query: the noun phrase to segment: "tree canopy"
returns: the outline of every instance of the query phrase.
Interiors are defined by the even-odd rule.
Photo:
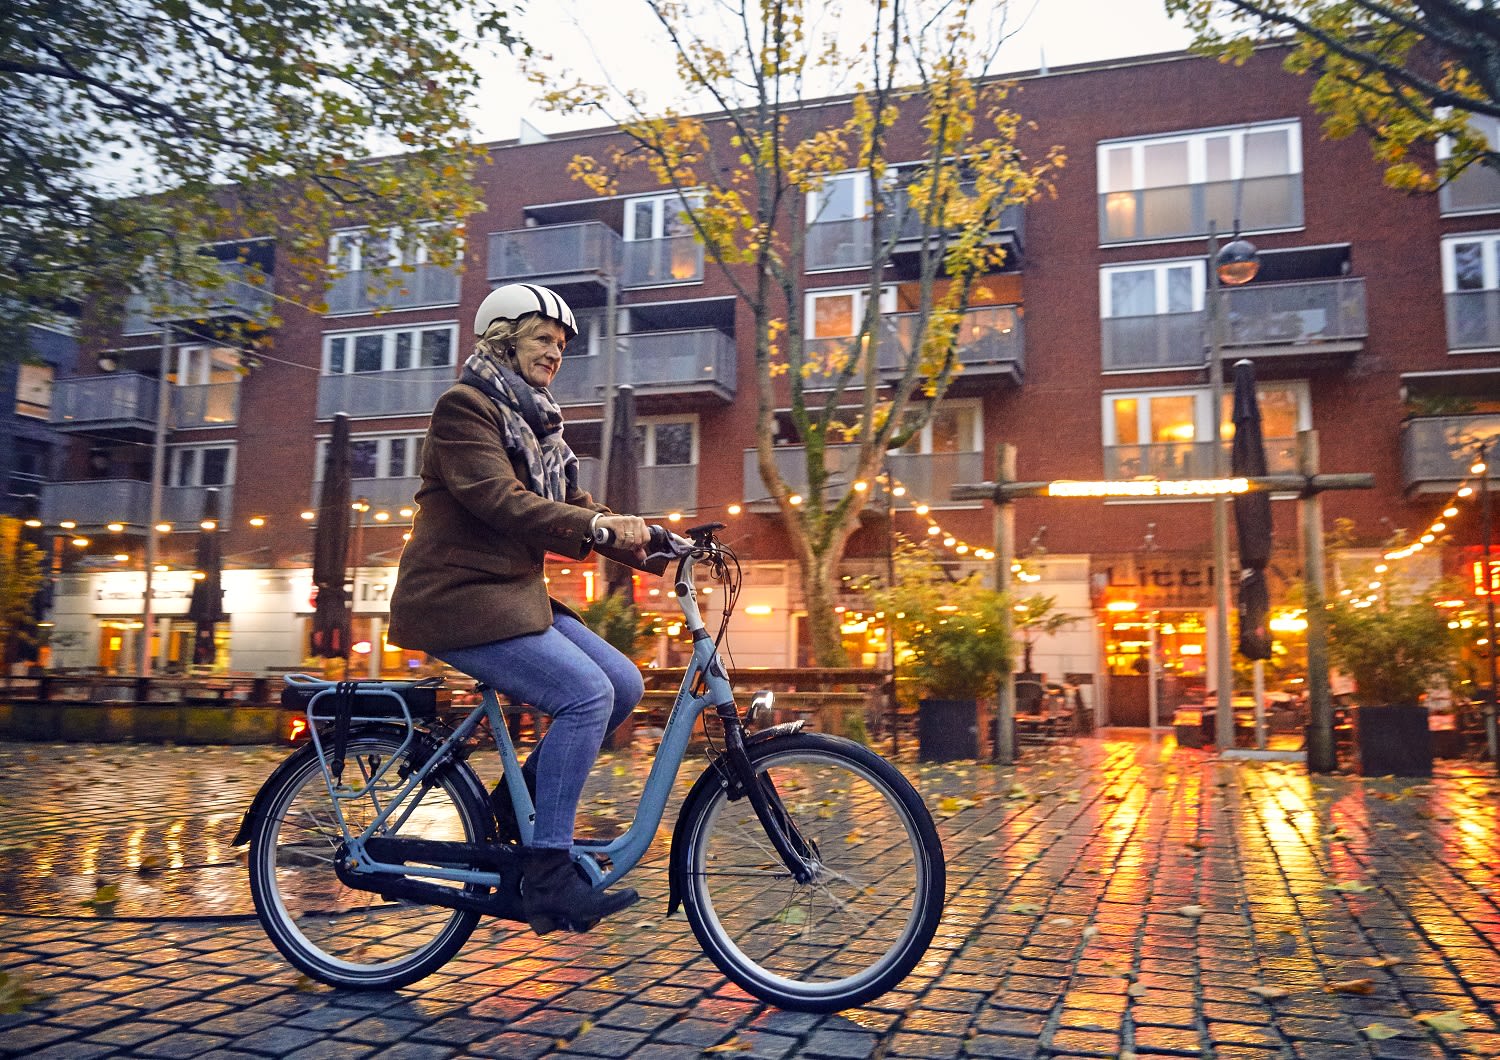
[[[474,156],[464,111],[478,81],[465,56],[470,45],[515,44],[499,0],[393,0],[378,5],[326,0],[13,0],[0,23],[0,292],[0,325],[15,325],[151,276],[206,285],[214,282],[213,261],[198,251],[207,243],[246,240],[276,236],[277,294],[318,306],[331,229],[365,224],[383,235],[413,218],[455,221],[479,208],[479,195],[468,179]],[[452,260],[460,241],[456,228],[423,235],[435,260]]]
[[[1335,138],[1365,131],[1392,187],[1429,192],[1475,163],[1500,169],[1500,152],[1468,120],[1475,114],[1500,119],[1500,18],[1494,0],[1166,0],[1167,11],[1182,15],[1196,35],[1198,47],[1242,62],[1260,42],[1291,39],[1286,68],[1316,78],[1310,97],[1317,110],[1326,115],[1325,132]],[[1443,139],[1452,149],[1439,159],[1426,148]]]
[[[1061,151],[1028,162],[1018,143],[1027,124],[1012,106],[1014,86],[985,75],[1003,35],[1003,3],[872,0],[827,6],[799,0],[748,0],[729,4],[641,1],[675,48],[678,75],[692,100],[710,114],[696,117],[656,100],[540,70],[536,78],[558,110],[595,109],[621,128],[625,139],[616,150],[574,158],[574,176],[600,195],[616,192],[635,170],[681,193],[681,216],[754,318],[758,467],[799,560],[813,651],[823,666],[843,659],[834,599],[845,549],[872,497],[888,451],[903,446],[928,424],[962,365],[959,337],[970,305],[992,297],[983,284],[1005,262],[1004,244],[995,238],[1003,212],[1044,192]],[[850,295],[836,330],[819,331],[807,296],[828,282],[808,275],[831,266],[847,271]],[[815,85],[846,85],[847,93],[829,102],[806,103]],[[899,243],[903,249],[899,315],[889,305]],[[778,438],[801,449],[776,448]]]

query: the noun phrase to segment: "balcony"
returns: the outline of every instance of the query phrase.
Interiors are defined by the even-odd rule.
[[[1024,376],[1025,358],[1024,329],[1018,305],[972,307],[964,313],[956,338],[956,350],[963,369],[962,377],[1002,375],[1019,384]],[[878,367],[882,382],[889,382],[902,374],[917,345],[919,313],[882,314],[882,335],[878,353]],[[845,355],[851,340],[847,338],[806,339],[804,345],[807,356],[823,361]],[[815,371],[805,378],[804,386],[810,390],[830,389],[833,372]],[[859,378],[850,380],[850,386],[860,386]]]
[[[1445,297],[1446,304],[1448,349],[1456,351],[1487,350],[1500,349],[1500,290],[1491,289],[1447,293]]]
[[[114,373],[61,379],[54,382],[49,423],[59,431],[82,430],[125,433],[134,432],[154,433],[158,415],[158,386],[155,378],[137,373]]]
[[[638,397],[667,394],[707,397],[726,402],[734,398],[736,387],[736,352],[733,339],[717,329],[693,329],[676,331],[642,332],[619,335],[620,353],[616,365],[616,382],[632,384]],[[550,390],[560,405],[600,403],[608,372],[602,355],[566,356]]]
[[[370,506],[370,511],[364,514],[363,524],[369,526],[385,524],[409,523],[412,519],[399,515],[401,509],[415,509],[415,495],[421,484],[420,476],[381,478],[352,478],[350,491],[351,503],[362,497]],[[316,509],[321,501],[322,479],[317,476],[312,483],[310,507]],[[375,520],[374,515],[379,512],[388,512],[391,520]],[[356,513],[351,516],[351,526],[360,517]]]
[[[173,386],[171,393],[172,408],[171,423],[175,429],[227,426],[237,423],[240,385],[238,380],[213,383]]]
[[[42,521],[53,524],[66,520],[76,521],[79,531],[101,531],[111,522],[125,523],[132,531],[141,532],[150,524],[150,482],[126,479],[93,480],[49,483],[43,487],[40,506]],[[197,530],[203,511],[205,487],[166,486],[162,495],[161,519],[182,530]],[[220,522],[228,522],[232,517],[233,486],[219,484]]]
[[[1402,444],[1403,485],[1408,493],[1448,493],[1469,475],[1469,469],[1475,457],[1475,446],[1483,440],[1493,444],[1500,441],[1500,413],[1408,419],[1402,425]],[[1491,460],[1498,458],[1492,450]]]
[[[122,335],[138,335],[159,331],[161,322],[181,322],[218,319],[261,320],[270,314],[273,298],[269,280],[255,264],[244,262],[223,262],[218,265],[222,280],[218,286],[199,287],[179,281],[168,281],[155,298],[133,292],[127,300]]]
[[[697,509],[697,492],[698,464],[643,466],[637,468],[638,512],[632,513],[647,516],[664,516],[674,512],[691,512]],[[579,481],[581,486],[598,500],[608,503],[599,480],[600,459],[592,457],[584,457],[579,460]]]
[[[887,209],[896,216],[897,230],[895,250],[897,254],[914,252],[920,249],[923,225],[922,214],[910,207],[907,195],[903,190],[887,194]],[[1024,247],[1025,223],[1026,212],[1023,204],[1012,204],[1002,208],[1001,214],[990,236],[990,242],[1001,244],[1006,252],[1006,264],[1011,267],[1019,263]]]
[[[316,415],[319,420],[331,419],[339,411],[356,418],[430,414],[437,399],[456,379],[455,368],[445,366],[320,376],[318,381]]]
[[[1227,318],[1224,330],[1224,350],[1280,363],[1294,360],[1309,367],[1336,365],[1363,348],[1368,333],[1365,280],[1361,277],[1247,285],[1223,290]],[[1207,313],[1192,312],[1103,318],[1100,325],[1104,371],[1140,371],[1203,367],[1207,357]]]
[[[620,236],[601,221],[542,226],[490,233],[488,245],[488,279],[493,283],[531,281],[553,286],[583,283],[604,284],[609,276],[618,275],[622,254]]]
[[[1439,188],[1440,212],[1446,215],[1500,210],[1500,171],[1479,163],[1471,164],[1457,178]]]
[[[823,271],[866,267],[872,262],[874,242],[873,218],[864,218],[816,221],[808,225],[804,251],[805,265],[808,271]],[[920,250],[923,222],[920,214],[909,207],[907,193],[897,188],[884,195],[886,223],[895,226],[893,256],[912,254]],[[1024,234],[1024,208],[1017,203],[1004,208],[988,240],[1004,246],[1007,266],[1019,263]]]
[[[886,465],[893,478],[906,488],[905,497],[895,499],[897,510],[910,509],[924,503],[935,508],[960,506],[950,500],[952,485],[962,482],[977,482],[983,480],[983,457],[981,452],[956,452],[921,454],[894,452],[887,454]],[[777,507],[760,475],[757,449],[746,449],[744,453],[744,508],[753,512],[776,512]],[[807,478],[805,447],[787,446],[774,450],[777,471],[794,492],[806,489]],[[826,463],[830,473],[829,488],[841,495],[850,484],[850,476],[858,451],[855,445],[836,445],[827,448]],[[873,500],[869,504],[877,506],[881,501]]]
[[[1213,441],[1193,441],[1108,446],[1104,446],[1104,479],[1111,481],[1141,478],[1165,480],[1202,479],[1216,477]],[[1266,438],[1264,442],[1268,474],[1293,473],[1297,470],[1297,448],[1295,438]],[[1227,438],[1223,444],[1227,469],[1232,441]]]
[[[354,270],[338,277],[326,293],[327,315],[371,314],[379,311],[400,310],[457,304],[460,293],[460,275],[454,268],[423,264],[411,267],[409,272],[399,266],[373,270]]]
[[[622,285],[627,288],[696,283],[702,282],[704,267],[704,248],[694,235],[682,235],[670,237],[622,242]]]
[[[1107,244],[1206,237],[1211,220],[1221,233],[1231,231],[1238,217],[1243,231],[1259,231],[1302,227],[1303,223],[1303,193],[1301,173],[1285,175],[1101,193],[1098,197],[1100,243]]]

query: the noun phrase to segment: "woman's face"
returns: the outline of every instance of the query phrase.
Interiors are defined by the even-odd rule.
[[[548,387],[558,371],[566,343],[566,334],[560,324],[550,320],[544,320],[527,335],[516,342],[516,356],[519,374],[534,387]]]

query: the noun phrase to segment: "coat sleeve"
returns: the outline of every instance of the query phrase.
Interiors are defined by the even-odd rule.
[[[434,461],[446,490],[476,518],[500,532],[516,536],[539,548],[580,559],[590,552],[589,525],[597,508],[553,501],[531,492],[517,477],[501,440],[497,415],[488,399],[474,390],[471,394],[456,386],[442,396],[434,409],[427,439],[432,452],[423,456]]]

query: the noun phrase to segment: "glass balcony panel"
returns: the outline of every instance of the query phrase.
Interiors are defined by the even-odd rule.
[[[653,516],[665,515],[674,512],[691,512],[697,508],[697,465],[693,464],[644,466],[638,469],[638,484],[640,503],[639,514]]]
[[[644,392],[654,389],[686,390],[714,386],[733,396],[736,384],[736,363],[734,339],[715,329],[688,329],[673,331],[631,333],[620,336],[623,355],[618,370],[619,381],[629,383]]]
[[[748,448],[744,453],[744,481],[745,507],[752,511],[775,511],[776,506],[760,475],[757,450]],[[808,480],[805,451],[802,446],[785,446],[774,449],[774,458],[777,471],[793,492],[806,492]],[[849,472],[857,456],[857,447],[852,445],[833,445],[825,449],[825,462],[833,488],[841,492],[850,482]]]
[[[456,380],[456,369],[450,366],[319,376],[317,397],[317,418],[328,419],[340,411],[355,417],[429,414],[438,398]]]
[[[872,221],[868,218],[847,220],[816,222],[807,226],[805,252],[806,268],[811,271],[861,267],[872,261]]]
[[[488,279],[492,281],[511,281],[583,273],[617,272],[621,257],[621,237],[600,221],[519,229],[490,234],[488,248]]]
[[[231,425],[237,422],[240,383],[236,380],[214,383],[177,386],[172,388],[172,426],[181,429],[197,427]]]
[[[49,421],[55,426],[110,423],[133,423],[147,429],[153,427],[158,417],[158,397],[157,382],[154,378],[135,373],[115,373],[103,375],[55,380]]]
[[[967,368],[977,369],[1013,365],[1024,371],[1024,332],[1017,306],[974,306],[964,313],[956,337],[958,360]],[[884,314],[881,319],[882,332],[877,354],[880,373],[886,377],[902,374],[914,350],[919,313]],[[808,374],[806,385],[809,389],[826,389],[830,387],[840,365],[850,354],[850,338],[804,339],[805,354],[822,366]],[[857,375],[849,385],[861,385]]]
[[[420,476],[382,478],[360,477],[351,479],[351,502],[362,497],[370,504],[370,511],[364,514],[365,526],[378,525],[372,516],[378,511],[385,511],[390,514],[392,522],[410,522],[399,515],[401,508],[415,508],[415,495],[421,483]],[[309,505],[316,509],[321,499],[322,479],[320,466],[313,481]],[[357,517],[358,513],[351,513],[351,527]]]
[[[1500,171],[1477,163],[1468,167],[1455,179],[1442,187],[1439,191],[1440,210],[1443,214],[1500,210]]]
[[[1101,321],[1102,333],[1103,367],[1104,371],[1190,367],[1201,367],[1205,362],[1204,313],[1194,312],[1106,318]]]
[[[1300,173],[1284,175],[1100,193],[1099,202],[1100,242],[1105,244],[1207,236],[1210,220],[1225,237],[1233,232],[1237,217],[1242,231],[1301,227],[1303,220],[1302,178]]]
[[[1214,458],[1214,443],[1210,441],[1104,446],[1104,476],[1106,480],[1127,480],[1137,478],[1172,480],[1212,478],[1217,474]],[[1294,473],[1297,469],[1297,444],[1295,438],[1264,438],[1268,474]],[[1232,437],[1223,440],[1224,466],[1228,474]]]
[[[1402,455],[1404,484],[1407,489],[1419,488],[1429,484],[1439,488],[1450,488],[1469,475],[1469,469],[1475,458],[1475,448],[1481,442],[1500,443],[1500,414],[1477,414],[1471,415],[1416,418],[1402,424]],[[1491,449],[1490,460],[1500,459],[1496,449]]]
[[[256,266],[246,262],[221,262],[218,267],[223,279],[219,286],[201,288],[182,282],[170,281],[150,297],[134,292],[127,298],[122,333],[131,336],[160,331],[158,320],[193,320],[220,317],[236,317],[244,319],[261,319],[269,315],[273,301],[270,282]]]
[[[43,489],[41,497],[41,518],[48,524],[70,519],[76,521],[81,529],[102,527],[113,521],[123,522],[137,531],[143,531],[150,522],[151,486],[149,482],[127,479],[93,480],[49,483]],[[162,494],[161,519],[183,530],[195,529],[203,514],[205,487],[181,487],[165,486]],[[220,521],[225,522],[231,519],[233,486],[219,484]]]
[[[1368,334],[1364,277],[1246,286],[1224,290],[1227,316],[1224,332],[1226,345],[1296,345],[1317,342],[1363,339]]]
[[[894,479],[907,489],[905,496],[893,499],[897,509],[909,509],[921,504],[937,507],[952,506],[951,493],[955,483],[972,483],[983,481],[983,456],[980,452],[896,453],[887,454],[887,466]]]
[[[605,381],[604,358],[600,355],[565,355],[558,372],[549,389],[554,399],[560,405],[593,404],[600,402]]]
[[[456,269],[424,264],[415,266],[410,273],[398,268],[372,270],[354,270],[337,278],[326,293],[327,311],[329,315],[373,313],[377,310],[395,310],[431,306],[456,304],[459,299],[460,275]]]
[[[623,242],[623,284],[626,288],[671,284],[700,282],[703,276],[704,248],[694,235],[682,235],[655,239]]]
[[[1446,300],[1448,347],[1452,350],[1491,349],[1500,348],[1500,290],[1490,289],[1447,293]]]

